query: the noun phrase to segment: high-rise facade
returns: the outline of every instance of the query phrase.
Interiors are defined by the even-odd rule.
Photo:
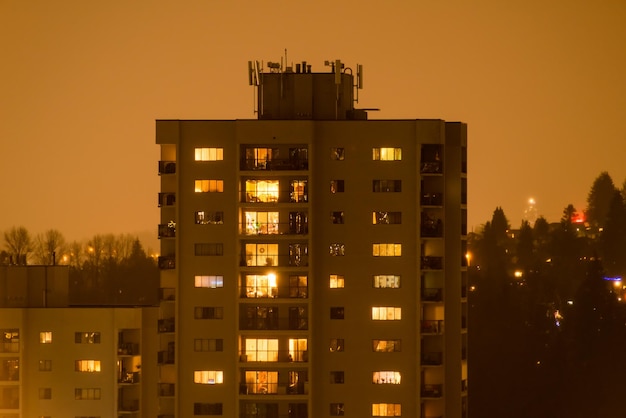
[[[162,418],[205,416],[288,418],[318,418],[340,416],[466,417],[467,413],[467,310],[466,287],[467,179],[466,124],[439,120],[368,120],[366,111],[354,108],[355,89],[360,86],[361,71],[353,73],[336,60],[329,72],[313,73],[305,62],[293,69],[270,64],[270,73],[251,66],[250,80],[258,92],[258,120],[157,120],[156,141],[160,148],[160,258],[162,297],[159,320],[159,413]]]

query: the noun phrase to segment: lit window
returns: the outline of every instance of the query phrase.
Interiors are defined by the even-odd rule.
[[[373,148],[373,160],[388,161],[398,161],[402,159],[401,148]]]
[[[332,256],[344,256],[345,254],[345,245],[341,243],[331,243],[329,247],[331,257]]]
[[[308,298],[308,277],[305,275],[293,275],[289,277],[289,298]]]
[[[396,275],[373,275],[373,288],[400,288],[400,276]]]
[[[397,257],[401,256],[402,250],[402,244],[396,243],[377,243],[372,245],[372,255],[376,257],[393,256]]]
[[[223,319],[223,307],[194,307],[194,319]]]
[[[245,350],[246,360],[250,362],[278,362],[278,339],[251,339],[245,339]]]
[[[330,352],[343,352],[345,347],[344,340],[343,338],[331,338],[330,340],[329,349],[330,347]]]
[[[224,214],[222,211],[195,211],[195,224],[223,224]]]
[[[216,161],[223,160],[223,148],[195,148],[195,161]]]
[[[224,184],[223,180],[195,180],[195,192],[197,193],[216,192],[220,193],[224,191]]]
[[[52,389],[50,388],[39,388],[39,399],[43,400],[47,400],[52,399]]]
[[[329,277],[329,287],[332,288],[344,288],[344,276],[342,275],[331,274]]]
[[[383,211],[372,211],[372,224],[401,224],[401,212],[395,211],[397,212]]]
[[[87,372],[92,373],[101,371],[101,360],[75,360],[75,371],[80,372]]]
[[[372,320],[401,320],[401,307],[372,307]]]
[[[386,180],[373,180],[373,192],[401,192],[401,180],[390,180],[384,179]]]
[[[45,344],[53,343],[52,342],[52,332],[48,331],[43,331],[45,332],[40,332],[40,343]]]
[[[219,352],[223,351],[223,339],[194,339],[194,351],[205,352]]]
[[[223,256],[223,243],[195,243],[194,246],[194,254],[197,256]]]
[[[331,220],[333,224],[343,224],[344,222],[344,212],[342,211],[335,211],[331,212]]]
[[[223,384],[223,371],[208,371],[194,371],[194,383],[214,385],[213,384]]]
[[[279,234],[279,212],[258,212],[244,212],[245,224],[245,234],[249,235],[264,234]]]
[[[277,163],[281,162],[278,158],[279,154],[279,148],[266,148],[245,148],[246,169],[271,169],[273,164],[273,159]]]
[[[278,296],[277,280],[275,274],[270,274],[266,275],[245,275],[245,294],[247,298],[272,298]]]
[[[330,318],[333,319],[344,319],[345,312],[344,311],[344,307],[331,307],[330,310]]]
[[[372,404],[372,416],[377,417],[401,417],[401,404],[376,403],[378,404]]]
[[[52,369],[52,360],[39,360],[39,371],[51,371]]]
[[[195,288],[219,288],[223,287],[223,276],[219,275],[204,276],[196,275],[195,278]]]
[[[332,160],[344,160],[345,156],[345,149],[341,147],[332,147],[330,156]]]
[[[295,203],[302,203],[308,201],[308,180],[290,180],[290,202]]]
[[[344,191],[344,180],[331,180],[330,183],[330,192],[334,194],[337,193],[343,193]]]
[[[374,339],[372,342],[372,348],[374,352],[401,352],[401,339],[384,340]]]
[[[278,266],[278,244],[265,244],[249,243],[245,245],[246,257],[246,266]]]
[[[289,245],[289,266],[298,266],[302,265],[304,266],[308,265],[308,245],[303,243],[293,243]]]
[[[14,353],[19,352],[19,329],[0,329],[0,353]]]
[[[304,362],[308,361],[308,339],[289,339],[288,344],[289,342],[289,360],[296,362]]]
[[[276,394],[278,391],[278,371],[245,371],[246,390],[248,394]]]
[[[330,406],[330,416],[344,416],[344,404],[342,403],[331,403]]]
[[[396,371],[377,371],[373,372],[372,379],[372,383],[377,384],[401,384],[401,376],[400,372]]]
[[[80,344],[99,344],[100,342],[100,332],[93,332],[90,331],[86,332],[75,332],[75,343]]]
[[[273,202],[277,202],[279,198],[279,180],[246,180],[245,186],[246,192],[246,202],[259,202],[264,203]]]

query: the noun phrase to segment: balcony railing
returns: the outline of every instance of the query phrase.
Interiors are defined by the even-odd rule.
[[[162,192],[158,194],[158,205],[159,207],[166,206],[171,206],[175,205],[176,197],[175,193],[169,192]]]
[[[443,267],[443,257],[435,256],[425,256],[421,257],[421,269],[424,270],[441,270]]]
[[[164,238],[174,238],[176,235],[176,229],[175,224],[169,223],[167,224],[159,224],[158,227],[158,237],[159,239]]]
[[[175,301],[175,288],[160,288],[159,291],[159,296],[160,296],[159,300],[163,302],[171,302]]]
[[[443,237],[443,222],[439,219],[434,219],[423,217],[423,220],[420,226],[420,231],[421,237]]]
[[[293,298],[298,298],[303,299],[308,297],[308,289],[303,286],[294,287],[290,286],[266,287],[252,286],[240,286],[240,298],[255,299]]]
[[[441,161],[424,161],[426,162],[421,162],[420,167],[420,169],[421,173],[425,173],[434,174],[443,173],[443,165]]]
[[[423,206],[442,206],[443,200],[443,193],[423,193],[420,200],[420,204]]]
[[[422,352],[421,364],[427,366],[435,366],[442,365],[443,363],[443,353],[441,352]]]
[[[172,174],[176,173],[176,162],[174,161],[159,161],[158,165],[158,169],[159,175],[166,174]]]
[[[158,354],[158,364],[162,365],[169,364],[174,364],[175,362],[175,352],[170,350],[166,350],[168,351],[159,351]]]
[[[161,333],[168,333],[175,332],[175,318],[167,318],[163,319],[159,319],[158,322],[158,332]]]
[[[308,170],[308,160],[303,158],[298,158],[294,159],[292,158],[282,159],[278,158],[266,159],[245,158],[241,160],[241,165],[240,169],[246,171],[250,170],[259,171],[273,171],[296,170]]]
[[[245,395],[263,396],[264,395],[301,395],[308,394],[308,388],[303,381],[295,384],[281,383],[240,383],[240,394]]]
[[[423,290],[422,288],[421,299],[422,301],[431,302],[441,302],[443,299],[443,289],[441,288],[424,288]]]
[[[139,402],[138,398],[133,400],[123,400],[119,402],[118,408],[118,412],[132,412],[139,411]]]
[[[299,256],[284,254],[272,255],[265,257],[256,255],[247,256],[243,253],[240,260],[240,266],[245,267],[267,267],[271,266],[290,267],[304,267],[308,266],[308,255],[303,255]]]
[[[138,372],[128,372],[124,374],[119,378],[118,379],[118,383],[125,384],[136,384],[140,382],[140,373]]]
[[[421,320],[421,330],[422,334],[442,334],[444,330],[444,320]]]
[[[308,227],[307,223],[296,224],[285,222],[283,223],[270,223],[253,225],[242,223],[240,225],[240,230],[243,235],[303,235],[308,234]]]
[[[277,350],[275,351],[264,352],[260,354],[256,353],[248,354],[244,351],[240,351],[239,356],[240,362],[263,363],[274,363],[278,362],[293,363],[304,363],[308,362],[308,351],[298,351],[294,352],[287,350]]]
[[[139,353],[139,344],[135,343],[121,343],[119,344],[118,345],[118,355],[138,355]]]
[[[175,384],[173,383],[159,383],[158,386],[158,396],[161,397],[170,397],[175,396]]]
[[[295,316],[283,316],[273,315],[270,317],[261,317],[249,318],[244,315],[240,316],[239,327],[240,330],[308,330],[308,318]]]
[[[441,384],[424,384],[421,388],[421,397],[435,398],[439,398],[443,396],[443,385]]]
[[[176,268],[175,257],[174,255],[170,255],[166,256],[159,256],[158,259],[158,267],[163,270],[168,269],[174,269]]]
[[[0,343],[0,353],[18,353],[19,351],[19,342],[3,342],[5,343]]]

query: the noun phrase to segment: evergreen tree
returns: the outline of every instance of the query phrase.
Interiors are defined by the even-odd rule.
[[[608,172],[602,172],[595,180],[589,193],[587,199],[587,208],[585,212],[587,220],[594,231],[597,231],[604,226],[612,199],[616,188]]]
[[[609,275],[622,276],[626,275],[626,205],[620,192],[616,190],[611,201],[605,224],[599,238],[599,247],[602,258],[604,268]]]

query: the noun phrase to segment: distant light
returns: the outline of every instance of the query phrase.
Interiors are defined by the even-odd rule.
[[[531,205],[535,205],[535,203],[536,203],[534,198],[530,197],[532,198],[529,198],[528,203]]]
[[[573,301],[572,300],[568,300],[567,303],[569,305],[573,305]]]
[[[519,278],[521,278],[523,276],[523,272],[520,270],[516,270],[514,273],[514,277]]]
[[[621,276],[607,277],[605,276],[603,279],[607,281],[617,282],[621,282],[622,278]]]

